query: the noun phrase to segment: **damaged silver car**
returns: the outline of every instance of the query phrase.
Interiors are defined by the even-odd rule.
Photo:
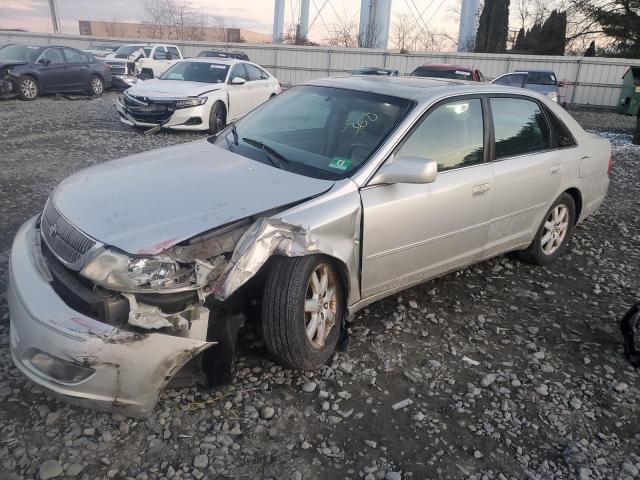
[[[27,221],[18,231],[11,251],[9,293],[12,358],[19,369],[35,383],[68,401],[137,416],[149,415],[165,387],[199,382],[214,385],[230,381],[236,337],[253,305],[261,305],[260,320],[265,344],[276,360],[287,367],[312,369],[326,362],[346,335],[345,320],[364,306],[415,284],[510,250],[520,250],[525,260],[544,265],[562,255],[576,224],[595,211],[608,192],[609,142],[586,132],[559,106],[532,91],[454,81],[380,77],[351,77],[316,81],[289,89],[207,140],[139,154],[83,170],[62,182],[52,193],[41,214]]]

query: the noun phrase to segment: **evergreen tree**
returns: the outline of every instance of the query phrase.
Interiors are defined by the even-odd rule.
[[[614,53],[619,56],[629,58],[640,58],[640,0],[615,0],[605,3],[595,2],[587,0],[582,3],[582,8],[585,12],[599,23],[605,34],[615,39],[616,43]]]
[[[485,0],[485,2],[480,16],[474,51],[477,53],[505,53],[508,34],[508,25],[510,0]]]

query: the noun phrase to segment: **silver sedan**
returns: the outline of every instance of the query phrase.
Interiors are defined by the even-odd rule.
[[[230,381],[237,334],[247,316],[259,314],[265,344],[276,360],[287,367],[312,369],[326,362],[346,335],[345,320],[364,306],[408,287],[509,251],[517,251],[524,260],[544,266],[567,250],[575,225],[594,212],[606,197],[611,166],[609,141],[584,131],[567,112],[543,96],[521,89],[443,80],[388,77],[351,77],[315,81],[289,89],[207,140],[140,154],[92,167],[65,180],[55,189],[41,214],[29,220],[18,230],[11,253],[9,293],[12,359],[27,377],[68,401],[143,417],[151,413],[160,392],[175,380],[218,384]]]

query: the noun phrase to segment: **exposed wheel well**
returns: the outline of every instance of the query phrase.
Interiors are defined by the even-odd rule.
[[[575,203],[576,210],[576,214],[575,221],[577,223],[582,211],[583,204],[582,200],[582,196],[580,192],[577,188],[573,187],[569,189],[564,193],[571,195]]]

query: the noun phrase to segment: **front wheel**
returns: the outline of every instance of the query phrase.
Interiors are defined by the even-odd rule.
[[[343,285],[334,262],[321,254],[302,257],[276,257],[268,276],[263,297],[262,328],[265,344],[273,356],[282,364],[288,367],[300,369],[314,369],[327,362],[336,348],[340,335],[344,316],[346,296]]]
[[[212,107],[209,118],[209,133],[214,135],[224,128],[226,124],[226,116],[224,107],[221,102],[217,101]]]
[[[567,247],[575,224],[576,211],[575,202],[572,196],[567,193],[563,193],[550,208],[545,217],[531,245],[525,250],[519,253],[521,258],[531,263],[542,265],[547,265],[559,257]]]
[[[21,100],[25,100],[30,101],[35,100],[39,95],[39,86],[36,80],[29,76],[24,76],[19,78],[17,85],[18,96]]]
[[[97,75],[92,76],[88,86],[87,91],[88,95],[96,97],[101,95],[104,90],[104,83],[102,78]]]

